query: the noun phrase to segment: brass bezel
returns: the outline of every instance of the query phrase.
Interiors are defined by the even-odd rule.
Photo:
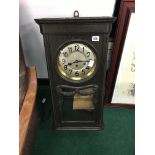
[[[59,54],[57,54],[56,62],[58,70],[61,76],[62,75],[64,77],[69,79],[70,80],[77,81],[81,81],[86,79],[93,75],[94,71],[95,73],[96,67],[96,57],[97,57],[93,49],[91,48],[90,47],[90,46],[85,43],[76,41],[74,42],[70,42],[64,46],[60,49],[59,48],[59,52],[58,50]],[[75,44],[73,43],[77,44],[79,43],[84,45],[85,46],[86,46],[90,49],[94,56],[94,63],[90,71],[85,75],[81,77],[73,77],[67,74],[66,75],[66,71],[65,73],[64,70],[61,66],[59,62],[59,59],[60,51],[67,46],[71,45],[69,44]]]

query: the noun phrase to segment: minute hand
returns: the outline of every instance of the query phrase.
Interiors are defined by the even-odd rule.
[[[72,65],[74,63],[85,62],[89,62],[90,60],[83,61],[79,60],[75,60],[74,62],[70,63],[68,63],[68,65]]]

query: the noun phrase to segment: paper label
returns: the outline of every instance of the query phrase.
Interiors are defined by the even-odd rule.
[[[92,36],[92,41],[99,41],[99,36]]]
[[[91,67],[93,66],[94,62],[93,60],[90,60],[88,66]]]

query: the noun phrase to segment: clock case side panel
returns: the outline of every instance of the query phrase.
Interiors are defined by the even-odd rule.
[[[46,59],[47,65],[46,63],[47,67],[48,75],[50,87],[51,91],[50,90],[51,95],[51,99],[52,103],[51,102],[52,106],[53,113],[53,117],[54,121],[53,119],[54,128],[58,127],[59,125],[60,127],[59,121],[60,123],[60,119],[59,115],[56,114],[59,113],[58,108],[58,106],[57,108],[58,104],[54,104],[55,102],[54,98],[54,94],[53,92],[55,91],[54,87],[53,83],[54,85],[53,75],[51,69],[51,62],[50,57],[51,59],[51,53],[46,51],[50,51],[49,40],[49,35],[43,35],[44,43],[45,51]]]

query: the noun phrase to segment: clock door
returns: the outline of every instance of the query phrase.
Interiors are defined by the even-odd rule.
[[[96,53],[95,49],[89,44],[83,41],[76,41],[72,40],[72,41],[66,43],[61,46],[58,50],[56,56],[56,66],[58,74],[67,81],[74,83],[80,83],[76,86],[66,85],[59,85],[55,88],[58,94],[59,105],[59,109],[61,114],[60,120],[61,124],[72,123],[89,123],[95,124],[96,120],[96,111],[97,97],[98,85],[84,85],[80,86],[82,81],[86,81],[91,78],[94,74],[96,70],[96,64],[97,58],[95,53]]]

